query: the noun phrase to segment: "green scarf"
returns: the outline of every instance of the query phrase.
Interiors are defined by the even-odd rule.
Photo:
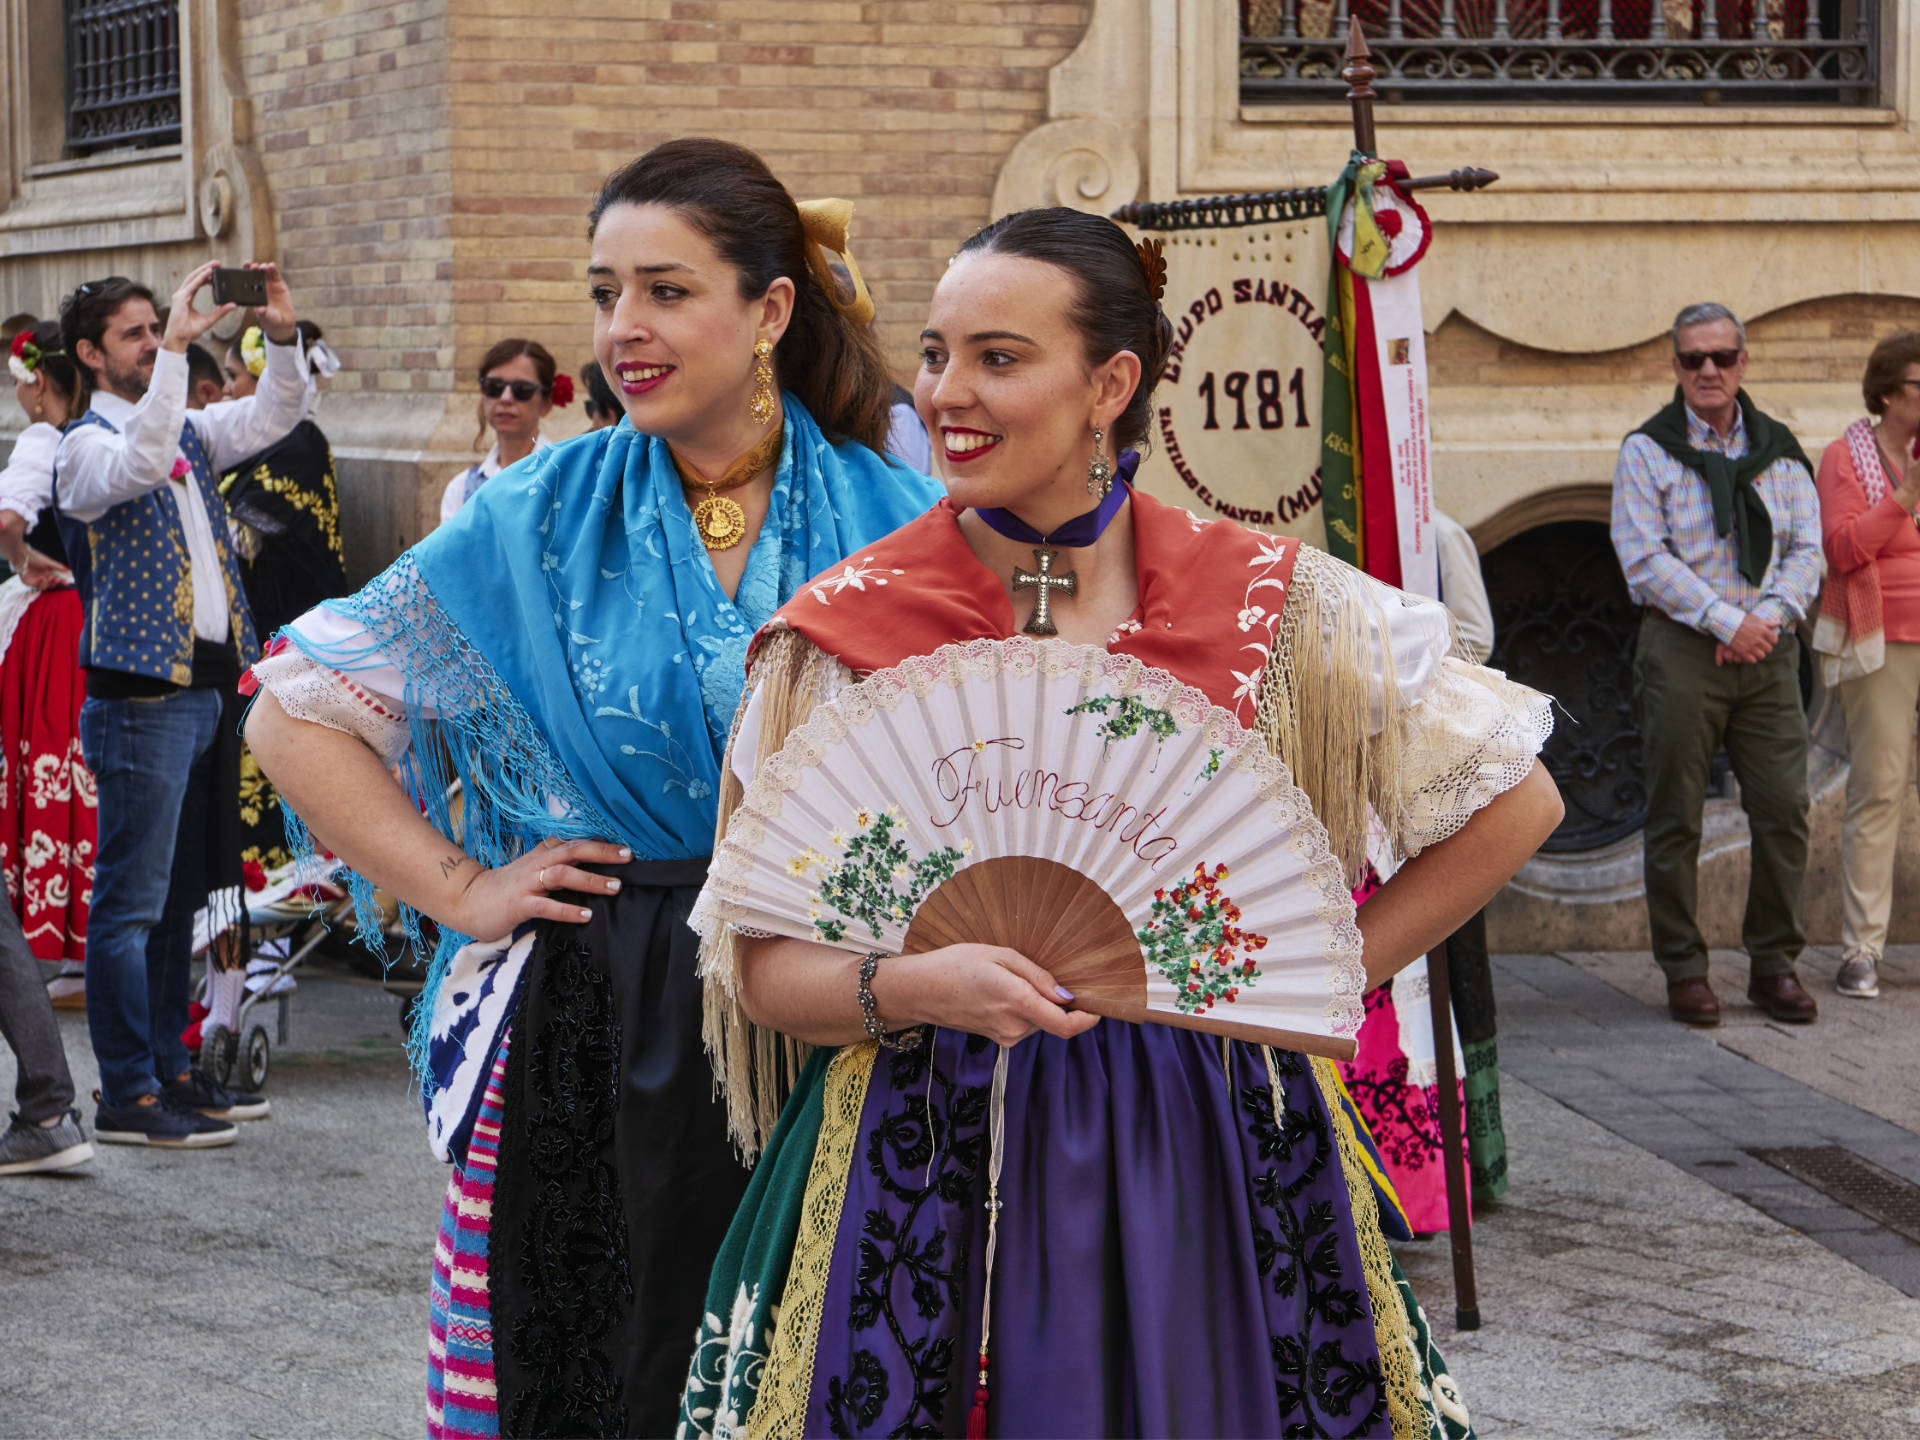
[[[1758,410],[1742,388],[1736,397],[1749,445],[1747,455],[1737,458],[1696,450],[1688,440],[1688,411],[1678,385],[1671,401],[1635,432],[1649,437],[1679,463],[1702,474],[1710,491],[1716,534],[1723,537],[1733,533],[1741,574],[1756,587],[1762,583],[1772,557],[1774,524],[1754,481],[1774,462],[1785,457],[1798,462],[1811,476],[1813,468],[1789,428]]]

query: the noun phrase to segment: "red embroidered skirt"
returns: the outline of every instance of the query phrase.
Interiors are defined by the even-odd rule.
[[[41,593],[27,608],[0,659],[0,854],[8,895],[34,955],[44,961],[83,960],[87,915],[92,893],[97,832],[95,783],[82,758],[77,724],[84,697],[84,675],[77,662],[83,611],[77,590],[66,588]]]

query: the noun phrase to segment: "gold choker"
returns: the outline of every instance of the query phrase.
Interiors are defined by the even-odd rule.
[[[693,520],[704,545],[710,550],[724,550],[736,545],[746,534],[746,515],[740,504],[718,493],[744,485],[777,460],[784,438],[784,423],[776,425],[748,451],[729,466],[719,480],[710,480],[700,474],[669,447],[670,455],[685,487],[704,487],[707,496],[693,508]]]

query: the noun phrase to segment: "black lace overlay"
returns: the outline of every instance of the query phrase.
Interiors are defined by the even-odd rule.
[[[1257,1163],[1250,1172],[1255,1256],[1261,1273],[1297,1319],[1296,1329],[1269,1338],[1285,1437],[1343,1437],[1379,1434],[1386,1417],[1386,1390],[1376,1354],[1343,1347],[1333,1332],[1366,1322],[1370,1316],[1356,1250],[1346,1237],[1334,1202],[1305,1195],[1328,1168],[1340,1168],[1336,1137],[1307,1060],[1293,1052],[1275,1052],[1276,1070],[1286,1097],[1277,1120],[1270,1089],[1264,1084],[1245,1087],[1239,1102]]]
[[[968,1316],[969,1242],[962,1216],[975,1193],[985,1158],[988,1085],[961,1085],[936,1060],[940,1050],[976,1059],[992,1047],[981,1037],[942,1032],[939,1044],[884,1054],[892,1099],[869,1133],[864,1152],[854,1162],[866,1166],[885,1199],[864,1213],[849,1320],[854,1333],[872,1332],[872,1339],[855,1347],[846,1374],[825,1376],[826,1418],[834,1435],[942,1436],[948,1432],[946,1411],[957,1361],[956,1336]]]
[[[620,1040],[611,983],[580,934],[561,934],[546,948],[538,984],[548,1017],[509,1050],[506,1090],[513,1102],[504,1106],[501,1157],[525,1156],[525,1167],[512,1167],[524,1184],[496,1188],[494,1231],[501,1242],[490,1245],[490,1269],[524,1299],[509,1315],[496,1312],[496,1360],[515,1372],[517,1383],[500,1387],[502,1434],[619,1436],[631,1433],[622,1387],[619,1341],[635,1295],[628,1263],[621,1183],[611,1160],[619,1095]]]
[[[696,937],[686,920],[705,873],[705,861],[634,861],[604,871],[623,880],[617,894],[575,898],[592,912],[585,925],[546,923],[538,933],[512,1026],[489,1246],[496,1374],[503,1433],[518,1436],[671,1435],[715,1255],[746,1188],[748,1174],[733,1151],[700,1038],[701,1000]]]
[[[1377,1146],[1387,1158],[1407,1171],[1419,1171],[1429,1163],[1440,1164],[1442,1153],[1439,1125],[1437,1089],[1413,1085],[1408,1080],[1410,1066],[1406,1055],[1396,1053],[1384,1069],[1348,1067],[1347,1087],[1361,1113],[1366,1116]],[[1391,986],[1382,984],[1367,993],[1363,1003],[1369,1020],[1391,1002]]]

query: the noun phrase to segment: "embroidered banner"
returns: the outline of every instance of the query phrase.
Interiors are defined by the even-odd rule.
[[[1172,358],[1155,396],[1150,447],[1135,482],[1150,494],[1207,518],[1227,518],[1325,548],[1320,470],[1323,308],[1329,261],[1327,226],[1320,218],[1237,230],[1162,235],[1169,270],[1165,306],[1176,332]]]

